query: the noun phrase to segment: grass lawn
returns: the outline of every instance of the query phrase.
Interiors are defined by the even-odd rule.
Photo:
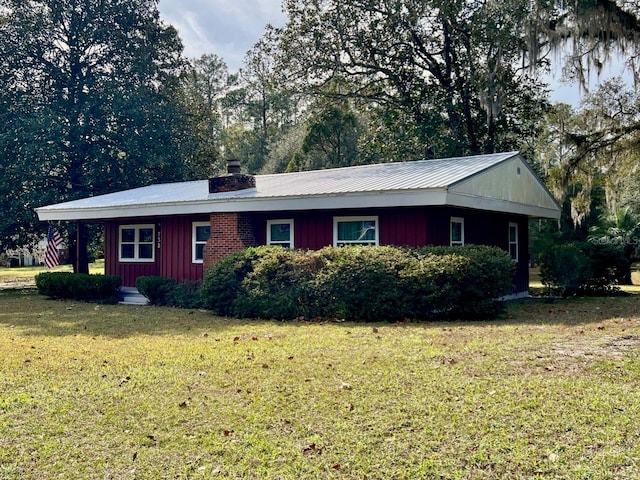
[[[290,323],[220,319],[206,312],[162,308],[91,304],[46,300],[30,291],[0,290],[0,479],[97,478],[207,478],[304,479],[308,478],[579,479],[634,479],[640,477],[640,297],[561,300],[549,305],[538,299],[513,303],[504,318],[485,322],[445,322],[416,324]]]
[[[15,284],[25,285],[35,285],[34,276],[40,273],[48,271],[73,271],[72,265],[67,264],[65,265],[60,265],[50,270],[44,266],[20,267],[9,268],[5,267],[0,267],[0,285],[5,285],[9,287]],[[104,260],[98,260],[88,266],[91,274],[104,274]]]

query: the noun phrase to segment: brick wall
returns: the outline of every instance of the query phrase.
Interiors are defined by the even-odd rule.
[[[243,174],[228,174],[215,177],[209,179],[209,193],[217,193],[235,191],[253,188],[256,186],[254,176]]]
[[[257,246],[257,243],[254,232],[254,228],[249,215],[242,213],[212,213],[210,216],[210,226],[211,234],[204,248],[204,267],[217,263],[222,258],[230,254],[251,246]]]

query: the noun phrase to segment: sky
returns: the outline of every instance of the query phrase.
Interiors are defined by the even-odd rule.
[[[231,72],[235,72],[241,67],[245,54],[264,33],[266,25],[283,26],[287,18],[281,10],[281,0],[159,0],[159,9],[163,20],[177,28],[185,48],[184,55],[190,58],[197,58],[206,53],[216,54],[225,61]],[[576,84],[565,84],[560,81],[561,73],[559,68],[554,71],[549,79],[551,86],[550,101],[569,103],[577,107],[584,94]],[[605,77],[621,74],[620,67],[605,73]],[[594,74],[592,89],[598,80]]]
[[[222,58],[233,73],[241,67],[245,54],[264,33],[266,25],[270,23],[276,26],[285,25],[286,18],[281,8],[281,0],[159,0],[159,9],[163,20],[177,28],[185,48],[184,55],[190,58],[197,58],[206,53],[215,54]]]

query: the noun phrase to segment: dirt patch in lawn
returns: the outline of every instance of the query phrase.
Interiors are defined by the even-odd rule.
[[[570,357],[574,358],[583,357],[608,357],[619,358],[623,357],[629,353],[640,348],[640,336],[634,335],[626,335],[624,336],[605,336],[598,338],[587,338],[571,341],[565,341],[556,345],[553,351],[558,357]]]

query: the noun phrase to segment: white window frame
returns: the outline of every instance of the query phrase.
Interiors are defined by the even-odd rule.
[[[273,220],[267,220],[267,232],[266,237],[267,241],[267,245],[282,245],[286,243],[290,244],[288,248],[294,249],[294,237],[295,239],[294,230],[294,219],[275,219]],[[289,226],[290,237],[289,241],[284,241],[272,240],[271,235],[271,226],[280,224],[288,224]]]
[[[379,221],[378,216],[340,216],[338,217],[333,217],[333,246],[336,247],[340,244],[345,245],[363,245],[379,246]],[[338,224],[342,222],[354,222],[357,221],[375,221],[375,239],[372,241],[362,241],[354,240],[340,241],[338,238]]]
[[[156,226],[153,224],[136,224],[132,225],[120,225],[118,232],[118,258],[119,262],[151,263],[155,262],[155,256]],[[153,233],[153,238],[152,242],[140,242],[140,229],[152,229]],[[151,258],[139,258],[139,249],[140,245],[147,245],[150,244],[152,248],[151,250],[152,254]],[[122,247],[123,243],[125,244],[134,246],[134,258],[122,258]],[[125,230],[133,229],[135,232],[133,242],[122,242],[122,231]]]
[[[465,246],[465,225],[463,217],[451,217],[450,220],[449,232],[450,234],[450,246]],[[457,241],[453,241],[453,226],[455,222],[461,224],[461,240]]]
[[[511,257],[514,262],[518,262],[519,258],[519,228],[518,223],[514,222],[509,222],[508,231],[508,251]],[[511,241],[511,231],[512,227],[515,228],[515,241]],[[511,253],[511,248],[513,244],[515,247],[515,258]]]
[[[192,222],[192,246],[191,250],[192,254],[192,263],[198,264],[202,264],[205,258],[199,259],[196,258],[197,245],[206,245],[206,241],[198,241],[196,233],[198,227],[203,227],[210,226],[210,222]],[[202,256],[204,257],[204,252]]]

